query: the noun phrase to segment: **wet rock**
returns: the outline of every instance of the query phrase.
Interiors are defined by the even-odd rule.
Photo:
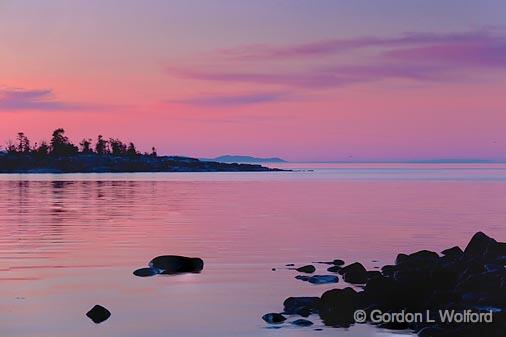
[[[466,247],[464,251],[464,258],[478,258],[482,257],[489,248],[495,246],[497,243],[497,241],[491,238],[482,232],[477,232],[472,238]]]
[[[193,258],[181,256],[171,255],[167,255],[163,256],[159,256],[155,258],[149,262],[149,266],[156,269],[160,270],[160,274],[167,274],[190,273],[198,273],[202,271],[204,266],[203,260],[199,258]]]
[[[135,276],[144,277],[154,276],[155,275],[160,274],[160,270],[153,268],[142,268],[134,271],[133,273]]]
[[[405,254],[401,253],[397,255],[395,262],[396,265],[398,265],[407,261],[408,259],[409,261],[409,256]]]
[[[95,305],[93,308],[86,313],[86,316],[91,319],[94,323],[98,324],[103,322],[107,320],[111,315],[111,313],[104,307],[100,305]]]
[[[382,277],[382,273],[378,271],[367,271],[367,279],[370,280],[374,278],[377,278]]]
[[[306,265],[301,267],[300,267],[296,269],[296,271],[306,273],[313,273],[317,270],[316,269],[313,265]]]
[[[335,289],[327,291],[323,294],[320,300],[319,313],[322,320],[326,325],[341,327],[348,327],[354,323],[354,313],[360,304],[360,297],[356,291],[348,287],[343,289]]]
[[[314,325],[312,324],[314,323],[310,321],[305,319],[298,319],[290,323],[297,326],[306,327]]]
[[[264,315],[263,314],[262,318],[264,321],[270,324],[276,324],[283,323],[286,319],[286,317],[281,314],[277,313],[269,313]]]
[[[335,273],[337,273],[343,268],[340,266],[335,265],[333,266],[332,266],[328,268],[327,267],[327,271]]]
[[[337,283],[339,279],[338,278],[337,276],[333,275],[317,275],[311,276],[299,275],[294,278],[304,281],[314,284],[320,284]]]
[[[345,263],[345,261],[340,259],[335,259],[332,261],[332,265],[333,264],[336,266],[343,266]]]
[[[367,282],[367,271],[362,264],[361,264],[357,262],[354,263],[349,265],[342,268],[339,272],[339,274],[343,275],[344,281],[354,284],[363,284]]]
[[[320,297],[290,297],[285,300],[283,304],[284,308],[284,313],[289,314],[299,314],[299,312],[304,311],[315,312],[317,309],[320,301]]]
[[[292,267],[296,265],[292,263],[288,263],[290,264],[286,264],[285,266],[290,267]]]
[[[347,282],[359,282],[366,285],[359,291],[349,288],[326,291],[319,300],[315,299],[311,306],[293,305],[284,312],[308,315],[312,313],[318,313],[323,322],[328,326],[347,327],[355,323],[353,314],[358,308],[369,313],[376,309],[385,312],[397,313],[403,311],[410,313],[425,313],[428,309],[434,314],[430,317],[439,317],[438,310],[456,310],[460,313],[470,309],[476,312],[494,310],[494,319],[492,324],[475,324],[435,322],[429,322],[405,325],[394,322],[379,326],[390,329],[410,329],[417,332],[422,337],[474,337],[478,336],[503,337],[506,329],[506,245],[491,238],[482,233],[476,233],[464,251],[457,247],[453,247],[442,252],[441,258],[437,253],[427,250],[423,250],[410,254],[399,254],[395,265],[382,266],[382,271],[367,271],[360,263],[354,263],[337,270]],[[308,281],[319,275],[299,275],[298,278]]]
[[[444,249],[441,253],[446,257],[453,258],[457,258],[461,257],[464,253],[460,247],[456,246],[453,247],[445,250]]]

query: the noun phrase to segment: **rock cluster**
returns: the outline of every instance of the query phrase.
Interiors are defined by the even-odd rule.
[[[444,250],[440,255],[435,252],[424,250],[410,254],[398,254],[394,265],[386,265],[380,271],[367,271],[360,263],[354,263],[337,270],[348,283],[365,285],[362,290],[350,287],[328,290],[319,297],[291,297],[285,301],[283,314],[307,317],[312,314],[318,314],[325,325],[337,327],[347,327],[356,323],[380,324],[378,327],[397,330],[410,330],[422,337],[475,337],[481,335],[489,337],[504,336],[506,329],[506,243],[499,242],[480,232],[474,235],[465,250],[455,247]],[[411,322],[391,322],[382,324],[371,318],[374,311],[384,313],[408,313],[429,316],[430,320]],[[493,322],[449,322],[441,317],[441,312],[460,313],[490,313]],[[366,316],[364,321],[356,322],[354,313],[362,309]]]

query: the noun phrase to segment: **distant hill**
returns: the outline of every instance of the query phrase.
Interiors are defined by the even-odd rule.
[[[236,155],[225,155],[214,158],[206,159],[202,159],[200,160],[205,160],[221,162],[226,163],[283,163],[287,161],[277,157],[265,158],[254,157],[250,156]]]

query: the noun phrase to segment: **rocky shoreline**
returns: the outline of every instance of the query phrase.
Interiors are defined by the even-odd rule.
[[[395,264],[382,266],[381,271],[369,271],[361,264],[357,262],[347,265],[341,260],[322,262],[330,265],[327,270],[332,275],[300,276],[295,277],[316,284],[336,282],[339,274],[349,286],[343,288],[328,290],[319,297],[291,297],[284,300],[282,312],[268,313],[261,318],[269,324],[284,324],[291,315],[297,319],[290,324],[307,327],[312,325],[311,316],[317,314],[326,326],[343,328],[362,323],[372,324],[384,329],[409,331],[421,337],[475,337],[481,335],[489,337],[504,336],[506,329],[506,243],[499,242],[479,231],[472,238],[464,250],[459,247],[453,247],[438,253],[428,250],[424,250],[409,254],[398,254]],[[302,272],[314,272],[313,268],[304,265]],[[330,281],[321,283],[317,280]]]
[[[203,161],[193,158],[174,156],[158,156],[146,155],[124,156],[117,156],[110,154],[103,155],[93,154],[78,154],[67,156],[50,156],[38,157],[34,154],[6,153],[0,153],[0,173],[95,173],[162,172],[252,172],[283,171],[255,164],[224,163],[208,161]]]

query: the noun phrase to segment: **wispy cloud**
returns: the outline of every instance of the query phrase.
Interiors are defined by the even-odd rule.
[[[376,48],[392,48],[421,45],[451,45],[460,46],[464,45],[475,46],[489,46],[504,45],[506,39],[502,36],[499,36],[490,31],[484,30],[477,31],[450,33],[426,33],[410,32],[394,37],[378,37],[370,36],[351,39],[329,39],[284,46],[280,46],[261,44],[245,46],[221,50],[220,54],[228,58],[237,60],[280,59],[288,59],[310,57],[319,57],[347,52],[357,49]]]
[[[364,65],[332,66],[321,66],[299,71],[270,73],[264,72],[247,72],[230,70],[226,69],[222,71],[192,70],[179,69],[177,72],[178,76],[189,79],[208,81],[235,82],[249,83],[269,85],[277,85],[304,88],[319,88],[340,87],[352,84],[383,80],[388,79],[433,80],[431,81],[446,79],[450,77],[449,75],[442,76],[439,67],[420,65],[415,66],[411,65],[396,63],[385,63]]]
[[[94,109],[98,106],[87,105],[89,104],[66,102],[57,100],[54,96],[52,90],[47,89],[37,90],[20,89],[16,88],[17,89],[0,89],[0,111],[21,111],[28,110],[51,111],[70,111]]]
[[[219,63],[199,66],[194,63],[191,68],[180,67],[167,69],[169,73],[178,77],[202,81],[213,81],[258,84],[310,89],[340,87],[355,84],[397,79],[425,82],[444,81],[458,81],[466,78],[465,73],[475,74],[478,69],[481,77],[493,70],[506,70],[506,36],[494,30],[480,30],[471,32],[436,34],[438,33],[407,33],[394,37],[365,37],[345,40],[339,39],[327,40],[289,46],[272,46],[264,45],[248,46],[221,51],[221,56],[230,61],[223,65]],[[355,49],[366,49],[365,52],[355,53]],[[304,58],[304,62],[300,65],[299,58]],[[230,62],[231,58],[242,62]],[[294,64],[298,66],[286,67]]]
[[[287,99],[288,93],[282,92],[262,92],[258,93],[254,93],[222,95],[206,95],[174,100],[168,100],[167,103],[182,104],[187,105],[211,107],[226,107],[243,106],[282,101]]]

